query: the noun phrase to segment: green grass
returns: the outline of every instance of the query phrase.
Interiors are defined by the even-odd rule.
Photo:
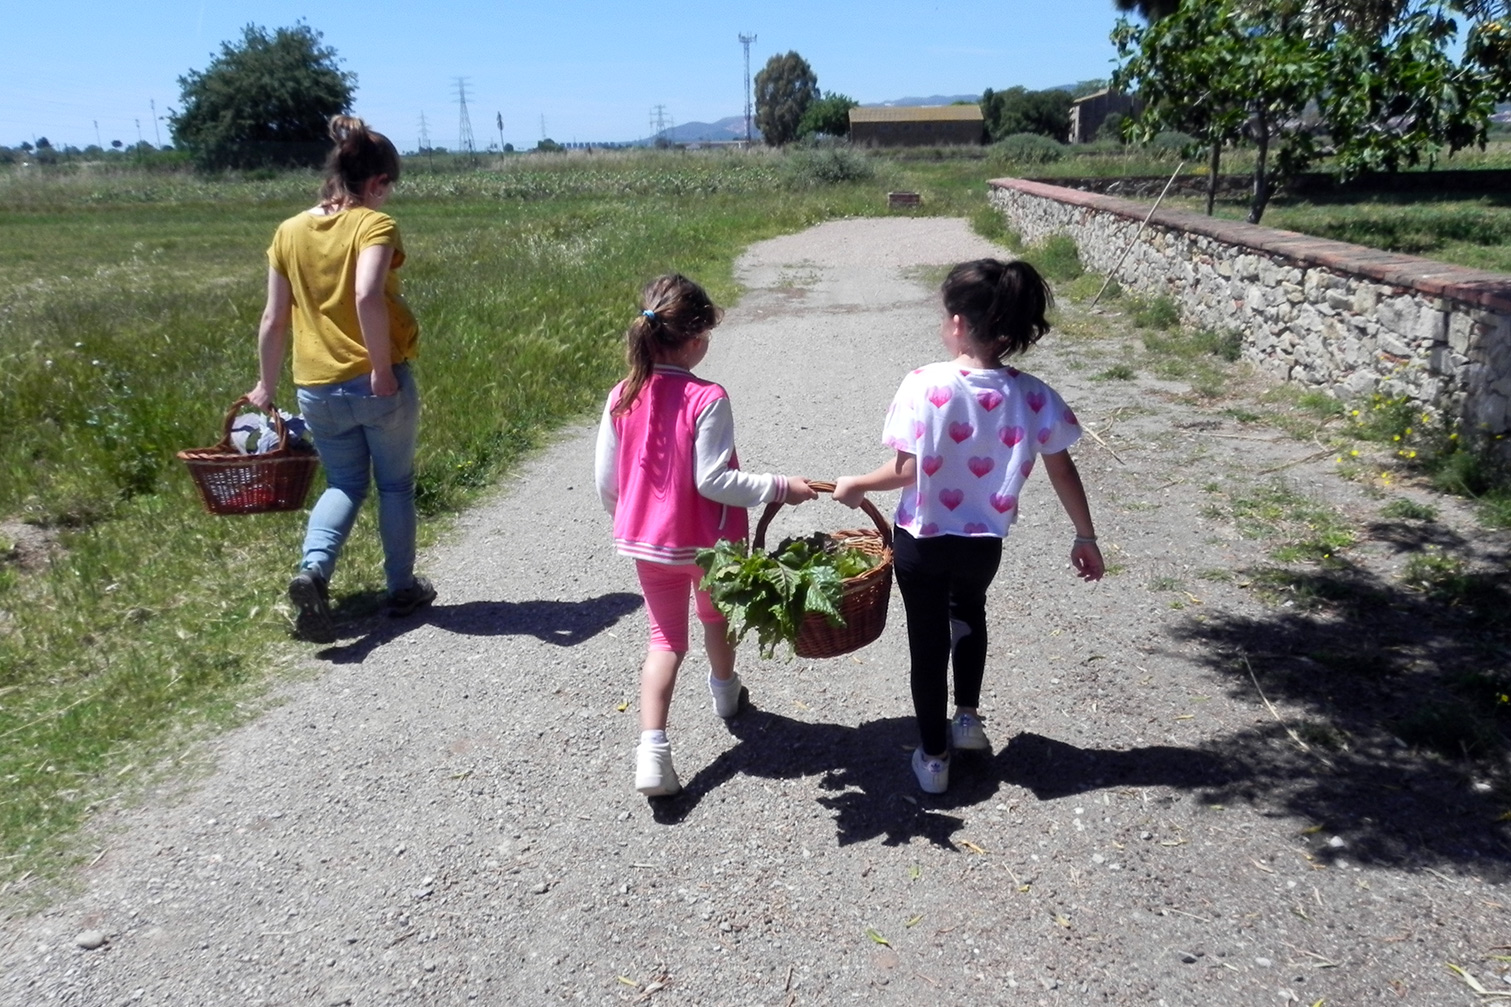
[[[70,839],[85,816],[205,731],[250,717],[270,681],[297,665],[281,595],[302,533],[302,514],[225,518],[204,514],[173,451],[218,440],[223,410],[256,379],[255,334],[265,283],[264,251],[277,222],[311,203],[315,180],[305,173],[250,180],[72,172],[53,178],[0,177],[0,394],[10,423],[0,446],[0,523],[23,521],[56,549],[48,564],[0,563],[0,880],[55,876],[74,853]],[[420,506],[430,518],[455,512],[500,478],[554,426],[590,411],[622,370],[622,332],[642,281],[675,269],[700,279],[722,305],[737,299],[732,261],[750,242],[841,216],[883,213],[887,189],[906,187],[929,193],[923,212],[961,214],[979,202],[985,187],[959,165],[873,163],[871,180],[838,184],[795,183],[777,158],[669,155],[518,160],[472,173],[409,171],[389,208],[400,222],[409,257],[400,274],[423,330],[418,375],[426,408],[417,473]],[[366,514],[345,555],[335,601],[342,615],[369,614],[381,596],[381,557]],[[278,398],[288,408],[293,388],[285,376]]]
[[[1215,507],[1211,516],[1231,518],[1241,536],[1271,541],[1271,556],[1280,563],[1329,560],[1355,543],[1357,537],[1353,524],[1335,510],[1297,491],[1285,483],[1277,481],[1239,489],[1228,496],[1226,510]]]

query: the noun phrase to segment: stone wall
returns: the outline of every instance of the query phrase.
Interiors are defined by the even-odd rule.
[[[1502,457],[1511,458],[1511,274],[1481,271],[1178,210],[1157,210],[1139,235],[1150,205],[1016,178],[990,181],[990,200],[1028,244],[1058,232],[1072,237],[1088,270],[1113,275],[1124,288],[1145,296],[1166,295],[1179,302],[1187,325],[1242,334],[1243,357],[1274,376],[1352,399],[1372,393],[1409,397],[1428,408],[1460,418],[1465,434],[1494,444]]]

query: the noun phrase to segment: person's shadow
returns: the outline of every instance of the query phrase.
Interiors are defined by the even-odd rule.
[[[582,643],[609,628],[643,604],[640,594],[616,592],[578,601],[481,601],[431,606],[403,619],[388,619],[379,614],[365,620],[366,631],[352,642],[328,647],[318,653],[321,658],[337,664],[360,663],[377,648],[421,625],[435,626],[459,635],[480,636],[526,635],[557,646],[568,647]]]
[[[954,849],[951,837],[965,825],[963,819],[947,811],[983,804],[997,795],[1004,784],[1022,785],[1042,801],[1114,785],[1218,786],[1232,775],[1220,758],[1194,749],[1154,746],[1126,751],[1085,750],[1033,734],[1021,734],[993,755],[957,751],[948,793],[928,796],[919,791],[909,762],[916,739],[913,717],[886,718],[852,727],[829,723],[805,723],[748,705],[727,726],[740,741],[687,780],[678,796],[650,800],[654,818],[662,824],[680,824],[707,794],[737,774],[773,779],[820,776],[820,788],[832,793],[817,800],[833,812],[840,846],[879,838],[885,845],[903,845],[919,836],[942,848]]]

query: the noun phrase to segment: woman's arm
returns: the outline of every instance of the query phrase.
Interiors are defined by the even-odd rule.
[[[270,267],[267,279],[267,297],[258,332],[259,381],[253,389],[246,393],[246,397],[262,410],[271,409],[278,383],[287,341],[287,335],[292,309],[292,291],[288,279]]]
[[[358,317],[362,337],[372,368],[371,383],[374,396],[388,396],[398,393],[398,384],[392,370],[392,354],[385,286],[394,250],[392,245],[370,245],[359,252],[356,273],[356,296]]]
[[[1076,467],[1067,450],[1043,456],[1046,472],[1067,515],[1074,525],[1076,537],[1070,555],[1071,563],[1081,578],[1091,581],[1101,580],[1105,569],[1104,562],[1096,542],[1096,534],[1083,484]]]
[[[916,455],[898,450],[893,461],[885,463],[870,473],[858,476],[843,476],[836,480],[833,499],[853,509],[858,506],[867,493],[901,488],[914,483],[916,475]]]

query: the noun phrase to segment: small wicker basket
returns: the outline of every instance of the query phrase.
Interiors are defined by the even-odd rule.
[[[176,456],[185,463],[206,509],[213,514],[230,515],[296,510],[303,506],[319,462],[318,455],[313,447],[297,439],[291,444],[284,422],[275,407],[268,412],[279,438],[279,447],[269,452],[245,455],[231,446],[231,429],[243,405],[253,405],[249,399],[242,397],[232,404],[225,417],[223,435],[219,443],[211,447],[182,450]]]
[[[801,624],[794,648],[796,656],[808,658],[834,657],[854,651],[878,639],[885,629],[893,572],[892,537],[890,528],[881,514],[869,501],[863,500],[861,507],[876,525],[874,529],[843,530],[827,534],[843,547],[855,549],[879,558],[879,562],[864,573],[844,580],[840,609],[843,625],[833,625],[825,615],[809,613]],[[764,549],[767,527],[785,504],[775,503],[768,504],[758,523],[753,540],[753,548]],[[810,480],[809,484],[820,493],[833,493],[833,483]]]

